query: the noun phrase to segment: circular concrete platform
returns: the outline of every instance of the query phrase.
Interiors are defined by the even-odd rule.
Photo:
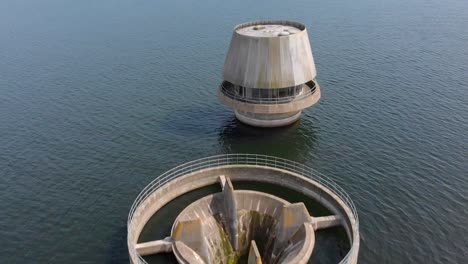
[[[179,235],[174,233],[167,239],[142,243],[138,243],[138,239],[144,227],[150,218],[160,209],[175,198],[193,190],[219,182],[225,187],[227,182],[243,181],[262,182],[273,184],[297,191],[319,202],[331,212],[331,216],[315,217],[306,214],[301,208],[302,204],[283,205],[281,216],[282,221],[289,224],[281,229],[275,229],[285,241],[291,240],[292,232],[296,232],[302,223],[316,230],[338,225],[343,227],[347,234],[350,245],[350,250],[340,263],[357,263],[359,247],[359,221],[355,207],[350,198],[343,189],[319,173],[308,167],[295,162],[270,156],[242,154],[231,154],[205,158],[186,163],[172,169],[158,177],[145,188],[136,199],[130,211],[128,219],[128,247],[131,263],[146,263],[142,256],[162,252],[171,252],[177,250],[188,252],[202,252],[194,263],[209,263],[209,257],[205,250],[210,249],[213,245],[195,238],[204,236],[209,233],[209,229],[205,229],[201,223],[199,217],[187,218],[185,229],[181,227]],[[235,217],[246,201],[241,201],[242,206],[232,205],[237,203],[232,188],[223,188],[223,192],[226,198],[223,203],[225,209],[230,207],[231,211],[223,211],[225,220],[220,221],[224,227],[223,231],[229,234],[227,243],[235,250],[239,250],[239,236],[231,234],[241,234],[235,228],[240,218]],[[288,259],[283,263],[306,263],[309,258],[307,254],[291,254],[298,258]],[[252,258],[260,258],[266,251],[260,252],[252,241],[250,252],[254,252]],[[222,258],[221,263],[227,262],[228,258]],[[309,237],[306,241],[311,242],[313,238]],[[222,180],[223,177],[231,180]],[[193,232],[199,232],[197,236]],[[281,248],[287,244],[281,244]],[[250,199],[251,203],[256,200]]]

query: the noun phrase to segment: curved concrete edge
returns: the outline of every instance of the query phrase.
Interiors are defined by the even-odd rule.
[[[315,247],[315,233],[311,224],[309,223],[305,223],[304,222],[303,227],[305,230],[304,234],[306,235],[305,240],[304,238],[305,243],[301,246],[307,249],[307,250],[300,251],[290,259],[288,258],[280,262],[280,264],[288,264],[292,263],[299,264],[304,264],[308,263],[310,257]]]
[[[275,127],[286,126],[292,124],[297,121],[300,117],[302,112],[300,111],[297,113],[290,117],[279,119],[267,120],[257,119],[243,115],[236,110],[235,111],[235,115],[238,120],[245,124],[257,127]]]
[[[187,264],[207,264],[200,255],[199,255],[189,247],[187,245],[180,241],[176,241],[174,244],[174,254],[178,262],[178,263]]]
[[[309,96],[286,103],[272,104],[259,104],[243,102],[232,99],[224,94],[222,91],[222,88],[218,89],[218,97],[221,102],[225,105],[239,111],[246,112],[262,114],[276,114],[294,112],[300,111],[313,105],[318,102],[321,97],[321,91],[318,82],[316,82],[316,88],[314,93]]]
[[[234,181],[254,181],[270,183],[286,187],[300,192],[309,197],[313,198],[322,204],[335,215],[342,217],[342,224],[346,231],[351,245],[351,249],[356,248],[352,255],[349,256],[347,263],[356,264],[358,259],[358,251],[360,244],[360,237],[357,223],[353,216],[352,210],[334,193],[316,181],[293,172],[282,169],[258,165],[224,165],[199,170],[174,179],[168,182],[159,189],[154,192],[136,208],[128,228],[128,234],[127,243],[129,251],[130,261],[133,263],[138,263],[139,257],[134,250],[143,229],[146,224],[155,212],[177,197],[190,191],[213,184],[219,181],[219,175],[228,175]]]

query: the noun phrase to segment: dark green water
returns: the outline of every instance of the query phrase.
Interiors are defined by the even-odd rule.
[[[213,154],[242,152],[275,155],[305,163],[334,179],[352,196],[360,215],[361,240],[360,263],[465,263],[468,256],[468,2],[464,0],[429,0],[229,1],[140,1],[0,0],[0,237],[0,263],[127,263],[126,242],[126,218],[132,202],[142,188],[161,173],[180,163]],[[216,90],[221,78],[221,71],[234,25],[249,20],[270,18],[298,20],[308,27],[322,91],[321,103],[305,111],[300,122],[284,129],[264,130],[251,128],[236,122],[231,111],[217,102]]]

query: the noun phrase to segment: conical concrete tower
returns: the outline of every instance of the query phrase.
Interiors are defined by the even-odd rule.
[[[236,117],[242,122],[253,126],[268,127],[284,126],[292,123],[299,119],[302,110],[316,103],[320,97],[320,88],[315,79],[317,74],[305,25],[296,22],[284,21],[257,21],[241,24],[235,27],[223,71],[223,81],[220,86],[218,95],[221,102],[235,110]]]

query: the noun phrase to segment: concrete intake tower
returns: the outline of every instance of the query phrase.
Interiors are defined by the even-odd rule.
[[[272,127],[288,125],[299,119],[302,110],[316,103],[320,97],[320,88],[315,79],[317,74],[305,25],[296,22],[284,21],[257,21],[241,24],[235,27],[227,56],[225,61],[223,73],[223,81],[220,86],[218,95],[221,102],[234,109],[237,119],[244,123],[254,126],[265,127]]]

